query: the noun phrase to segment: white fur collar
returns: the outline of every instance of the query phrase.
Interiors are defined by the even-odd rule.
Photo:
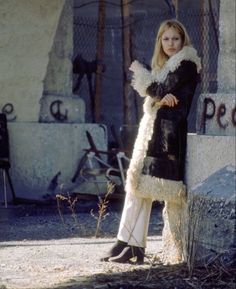
[[[201,69],[201,61],[197,54],[197,52],[193,47],[189,46],[184,46],[178,53],[174,55],[167,61],[165,66],[169,68],[169,71],[173,72],[173,71],[177,69],[181,62],[181,61],[185,60],[189,60],[195,63],[197,67],[197,72],[199,73]]]
[[[176,70],[180,65],[183,60],[187,60],[191,61],[196,64],[197,68],[197,72],[199,73],[201,69],[201,61],[197,54],[197,52],[193,47],[189,46],[184,46],[181,50],[170,58],[168,60],[162,69],[158,71],[154,70],[151,72],[141,65],[140,65],[138,69],[135,70],[131,84],[135,90],[139,93],[139,95],[143,97],[147,96],[146,94],[146,90],[149,85],[153,82],[157,81],[160,82],[164,82],[169,72],[172,72]]]
[[[191,61],[196,64],[197,68],[197,72],[199,73],[201,69],[201,61],[197,54],[197,52],[193,47],[189,46],[184,46],[181,50],[170,58],[168,60],[164,66],[160,71],[152,71],[152,73],[153,81],[157,81],[162,82],[166,79],[167,74],[176,70],[180,65],[183,60],[187,60]]]

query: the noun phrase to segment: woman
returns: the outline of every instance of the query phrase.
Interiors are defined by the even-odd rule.
[[[135,256],[138,263],[142,263],[144,259],[144,252],[152,203],[153,200],[167,200],[185,193],[185,187],[183,183],[187,128],[187,118],[196,86],[199,79],[199,72],[201,68],[200,60],[195,49],[191,47],[189,37],[183,25],[175,20],[167,20],[161,24],[157,36],[154,52],[151,63],[152,71],[150,72],[136,60],[131,64],[130,69],[133,73],[132,86],[141,96],[145,97],[143,118],[140,123],[138,135],[135,143],[131,161],[127,174],[126,197],[118,234],[117,241],[102,261],[126,262]]]

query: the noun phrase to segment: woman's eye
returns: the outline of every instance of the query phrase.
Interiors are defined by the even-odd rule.
[[[163,41],[169,41],[171,39],[167,38],[163,38]],[[172,38],[172,40],[177,41],[180,39],[177,37],[176,38]]]

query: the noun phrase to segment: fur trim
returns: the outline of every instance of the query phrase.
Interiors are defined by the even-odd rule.
[[[189,46],[184,46],[178,53],[174,55],[168,60],[163,68],[159,71],[158,72],[154,71],[151,72],[141,65],[135,70],[131,84],[135,90],[139,93],[139,95],[143,97],[147,96],[146,91],[147,87],[153,82],[157,81],[159,82],[163,82],[166,78],[167,74],[176,70],[179,66],[182,60],[189,60],[195,63],[197,67],[197,72],[199,73],[202,67],[201,64],[201,59],[198,57],[197,52],[193,47]]]
[[[141,97],[143,97],[147,96],[146,93],[146,89],[152,82],[152,76],[151,72],[147,70],[147,69],[140,65],[140,68],[134,72],[133,79],[132,78],[131,84],[136,91],[138,92]]]
[[[201,59],[198,57],[197,52],[193,47],[189,46],[185,46],[185,47],[167,61],[166,65],[169,69],[172,72],[178,68],[182,60],[187,60],[191,61],[195,63],[197,67],[197,72],[199,73],[202,67],[201,64]]]
[[[143,162],[148,147],[148,143],[151,138],[153,131],[153,127],[156,115],[156,110],[158,109],[153,109],[152,113],[145,113],[140,123],[137,137],[134,146],[133,152],[128,171],[127,172],[126,191],[129,192],[135,192],[138,186],[139,178],[140,177],[143,166]],[[145,102],[146,103],[150,102],[150,98],[148,97]],[[149,105],[146,106],[149,107]]]
[[[140,197],[150,198],[153,200],[164,201],[179,202],[184,199],[186,199],[186,187],[183,183],[182,181],[176,181],[158,178],[147,175],[141,175],[139,185],[136,190],[135,194]]]
[[[143,166],[143,162],[148,148],[148,141],[152,138],[154,122],[155,120],[158,108],[152,105],[153,101],[151,97],[147,96],[143,105],[144,113],[140,123],[137,137],[135,142],[132,156],[127,174],[126,186],[125,188],[127,193],[137,194],[145,198],[145,197],[163,200],[169,196],[178,195],[178,192],[186,192],[183,183],[174,181],[161,179],[149,176],[144,176],[141,174]],[[197,71],[199,72],[201,68],[201,63],[199,58],[195,49],[186,45],[182,50],[170,58],[159,72],[150,72],[145,68],[140,65],[135,71],[132,83],[133,88],[138,91],[141,96],[146,96],[146,89],[153,81],[164,82],[169,72],[175,71],[183,60],[189,60],[194,62],[197,66]]]

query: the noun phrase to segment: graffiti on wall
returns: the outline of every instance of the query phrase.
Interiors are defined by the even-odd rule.
[[[15,121],[17,117],[15,114],[14,107],[12,103],[7,103],[3,105],[0,109],[1,113],[5,114],[7,118],[7,121]]]
[[[66,121],[68,118],[68,110],[66,109],[64,110],[64,114],[61,110],[61,106],[63,106],[63,102],[60,100],[54,100],[56,101],[52,101],[50,105],[50,112],[52,117],[56,120],[60,122]]]
[[[68,96],[59,95],[52,93],[45,93],[40,102],[41,106],[40,107],[39,122],[49,123],[53,122],[58,123],[83,123],[85,120],[85,106],[84,102],[81,98]]]
[[[44,122],[73,123],[83,123],[85,120],[85,106],[84,102],[81,98],[77,98],[66,96],[49,95],[45,95],[40,101],[41,105],[39,115],[39,122]],[[5,114],[8,122],[13,122],[22,119],[17,113],[13,103],[9,102],[7,103],[0,103],[0,113]]]
[[[206,130],[207,122],[212,121],[217,125],[215,126],[221,129],[225,130],[230,127],[236,128],[236,106],[229,105],[227,101],[227,103],[222,102],[218,103],[210,97],[205,97],[203,101],[203,106],[201,118],[200,129],[203,133],[206,133]]]

